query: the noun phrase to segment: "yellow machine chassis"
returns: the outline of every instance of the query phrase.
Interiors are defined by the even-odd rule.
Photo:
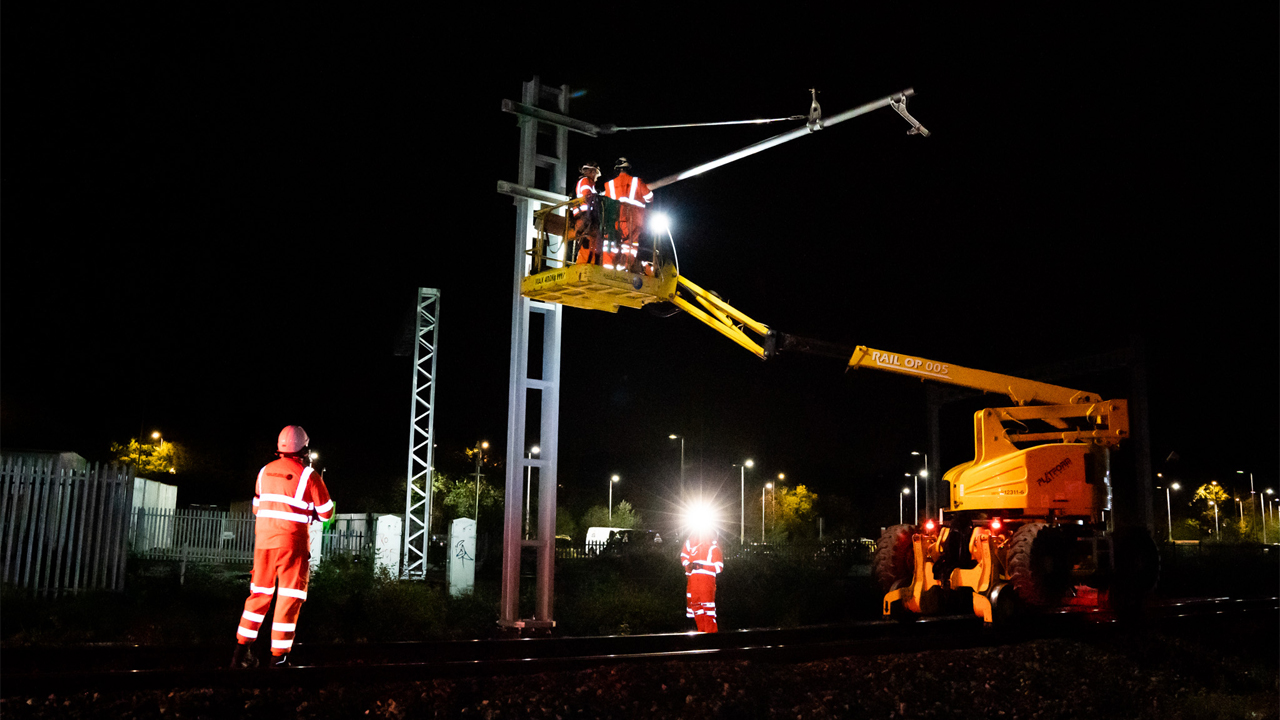
[[[989,624],[993,619],[992,592],[1000,576],[996,564],[995,536],[986,528],[975,528],[971,537],[968,549],[971,558],[978,563],[973,569],[954,569],[944,584],[934,578],[933,568],[950,533],[950,528],[943,527],[937,536],[917,534],[912,537],[913,571],[911,583],[886,594],[883,601],[883,615],[890,616],[895,603],[916,614],[929,614],[937,608],[925,607],[929,591],[937,588],[944,591],[965,588],[971,590],[973,613]]]

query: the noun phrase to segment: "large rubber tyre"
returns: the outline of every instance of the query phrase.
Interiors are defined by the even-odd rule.
[[[1137,613],[1145,604],[1159,579],[1160,563],[1159,550],[1148,532],[1141,527],[1124,527],[1116,530],[1112,535],[1114,559],[1114,572],[1108,594],[1108,605],[1119,613]]]
[[[1007,559],[1009,582],[1022,602],[1031,606],[1045,607],[1059,604],[1071,585],[1071,540],[1058,530],[1041,523],[1030,523],[1019,528],[1011,539]]]
[[[895,588],[895,582],[899,588],[912,580],[914,564],[912,537],[915,531],[914,525],[894,525],[886,529],[877,542],[877,550],[873,560],[872,573],[882,592],[887,593]]]

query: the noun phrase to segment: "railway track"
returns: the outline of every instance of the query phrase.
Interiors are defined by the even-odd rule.
[[[13,648],[4,650],[5,668],[24,668],[22,673],[5,672],[0,693],[6,697],[78,690],[138,690],[171,688],[270,687],[402,682],[440,678],[479,677],[588,669],[620,663],[682,661],[804,662],[840,656],[919,652],[1003,645],[1050,637],[1086,637],[1116,633],[1117,618],[1103,609],[1075,607],[1062,609],[987,628],[972,616],[938,616],[904,623],[882,620],[838,625],[735,631],[710,635],[693,633],[626,636],[320,645],[298,644],[292,658],[300,664],[284,669],[226,670],[231,647],[173,647],[101,645],[54,648]],[[1168,601],[1152,607],[1141,623],[1164,625],[1251,614],[1278,616],[1280,597],[1244,599],[1202,598]]]

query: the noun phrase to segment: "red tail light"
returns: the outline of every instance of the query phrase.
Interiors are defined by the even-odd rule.
[[[1002,521],[998,518],[993,518],[990,524],[990,529],[994,532],[998,532],[1002,527]]]
[[[931,518],[925,524],[925,528],[926,532],[932,532],[935,528],[935,523]]]

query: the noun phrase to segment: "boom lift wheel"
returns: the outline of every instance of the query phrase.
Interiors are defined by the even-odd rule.
[[[873,562],[873,575],[882,592],[886,593],[898,588],[911,581],[913,570],[912,537],[915,531],[915,526],[902,524],[889,527],[882,534],[877,543],[877,549]]]
[[[1058,603],[1071,585],[1071,542],[1060,530],[1038,522],[1024,525],[1015,532],[1009,544],[1007,566],[1011,584],[1020,600],[1031,606],[1050,606]]]

